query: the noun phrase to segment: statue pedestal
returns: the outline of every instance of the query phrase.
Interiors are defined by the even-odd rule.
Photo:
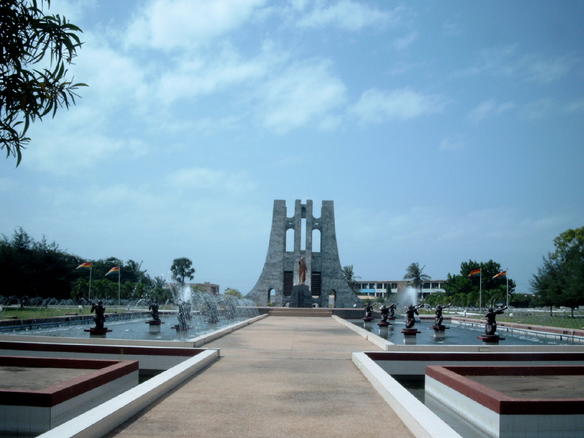
[[[404,335],[409,336],[414,336],[421,332],[419,331],[415,328],[405,328],[401,331]]]
[[[381,327],[386,327],[390,325],[391,324],[387,321],[380,321],[377,325]]]
[[[290,298],[290,307],[312,307],[313,301],[310,289],[307,285],[301,285],[293,285],[292,292]]]
[[[477,336],[479,337],[477,338],[486,343],[497,343],[501,340],[505,340],[505,338],[501,337],[500,336],[495,334],[496,335],[485,335]]]
[[[449,328],[443,325],[438,325],[434,324],[432,328],[436,331],[444,331]]]
[[[151,326],[160,326],[163,322],[160,320],[150,320],[145,322]]]
[[[92,328],[83,330],[86,332],[88,332],[93,336],[101,336],[106,334],[112,330],[105,327],[101,328],[93,327]]]

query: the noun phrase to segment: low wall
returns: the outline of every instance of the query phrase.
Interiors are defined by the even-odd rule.
[[[219,350],[207,350],[189,359],[188,359],[141,384],[51,430],[41,435],[42,438],[91,437],[104,436],[111,431],[147,407],[201,370],[214,362],[219,356]]]
[[[6,367],[42,368],[43,373],[51,373],[51,369],[72,368],[85,370],[84,374],[41,389],[33,390],[18,388],[18,383],[14,383],[14,389],[0,390],[0,433],[4,434],[29,435],[42,433],[61,424],[127,390],[138,385],[138,365],[136,361],[113,361],[45,358],[13,357],[0,357],[0,365]]]
[[[457,351],[457,346],[442,346],[442,350],[430,351],[422,349],[415,351],[400,349],[392,351],[364,353],[386,372],[395,375],[405,375],[420,376],[425,374],[426,366],[435,365],[453,366],[458,365],[514,365],[518,366],[531,365],[584,365],[584,350],[563,351],[556,346],[548,346],[547,351],[517,351],[477,352]]]
[[[354,363],[386,402],[396,413],[414,436],[418,438],[463,438],[458,434],[451,427],[429,409],[398,382],[388,374],[365,353],[353,353],[352,358]]]
[[[497,321],[497,327],[505,327],[526,330],[530,330],[558,335],[584,337],[584,330],[580,329],[573,329],[558,327],[545,326],[501,321]],[[450,320],[461,323],[469,323],[475,325],[484,326],[485,322],[484,320],[462,317],[456,317],[452,316]]]
[[[394,344],[381,337],[346,320],[336,315],[333,315],[332,318],[340,324],[355,332],[357,334],[369,341],[383,350],[388,350]]]
[[[60,316],[44,318],[22,319],[12,319],[0,320],[0,332],[4,331],[21,330],[27,330],[57,326],[65,324],[80,323],[92,323],[94,320],[94,315],[67,315],[63,316]],[[125,320],[151,316],[149,312],[129,312],[127,313],[106,313],[106,320],[112,321]]]
[[[138,346],[102,345],[55,343],[53,337],[53,342],[34,342],[0,341],[0,356],[16,356],[39,357],[93,359],[128,360],[135,360],[139,362],[140,371],[163,370],[168,369],[187,359],[205,351],[204,349],[172,347]]]
[[[234,331],[244,327],[264,318],[268,316],[267,314],[262,314],[258,316],[225,327],[216,331],[202,335],[198,337],[192,338],[187,341],[195,347],[205,345],[205,344],[228,334]]]
[[[336,315],[342,318],[355,319],[362,317],[364,312],[363,308],[310,308],[279,307],[266,306],[257,308],[260,314],[268,314],[274,316],[307,316],[311,317],[318,316],[324,316],[328,317],[332,315]]]

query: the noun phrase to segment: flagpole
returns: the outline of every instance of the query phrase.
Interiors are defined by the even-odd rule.
[[[90,266],[90,270],[89,285],[88,296],[88,300],[91,301],[91,292],[92,274],[92,266]]]
[[[509,304],[509,290],[508,273],[508,268],[507,268],[505,273],[506,283],[506,305],[508,308]]]
[[[118,306],[121,306],[121,291],[121,265],[120,268],[118,272]]]
[[[479,277],[479,310],[483,311],[482,310],[482,267],[480,268]]]

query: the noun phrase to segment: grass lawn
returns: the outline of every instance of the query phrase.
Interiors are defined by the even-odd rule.
[[[542,315],[515,315],[511,317],[507,315],[501,315],[497,317],[497,321],[502,322],[512,322],[531,325],[536,325],[557,327],[575,329],[584,329],[584,318],[573,318],[565,316],[554,316],[550,317],[549,315],[544,316]]]
[[[22,309],[16,308],[5,308],[0,313],[0,320],[11,319],[29,319],[46,318],[58,316],[77,315],[87,315],[91,314],[89,306],[84,306],[81,310],[75,307],[65,308],[26,308]],[[118,311],[125,311],[125,309],[106,308],[106,313],[115,313]]]

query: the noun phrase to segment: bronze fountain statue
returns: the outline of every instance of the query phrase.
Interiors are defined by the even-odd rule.
[[[486,322],[485,327],[485,334],[478,337],[484,342],[487,343],[497,343],[501,340],[505,339],[496,334],[497,325],[496,320],[496,316],[503,313],[509,307],[502,305],[495,308],[492,303],[485,315]]]
[[[104,308],[103,303],[100,299],[97,303],[93,303],[91,308],[91,312],[96,314],[94,318],[95,326],[84,330],[90,333],[90,335],[102,336],[111,331],[111,330],[104,326],[106,317],[105,312],[105,306]]]

